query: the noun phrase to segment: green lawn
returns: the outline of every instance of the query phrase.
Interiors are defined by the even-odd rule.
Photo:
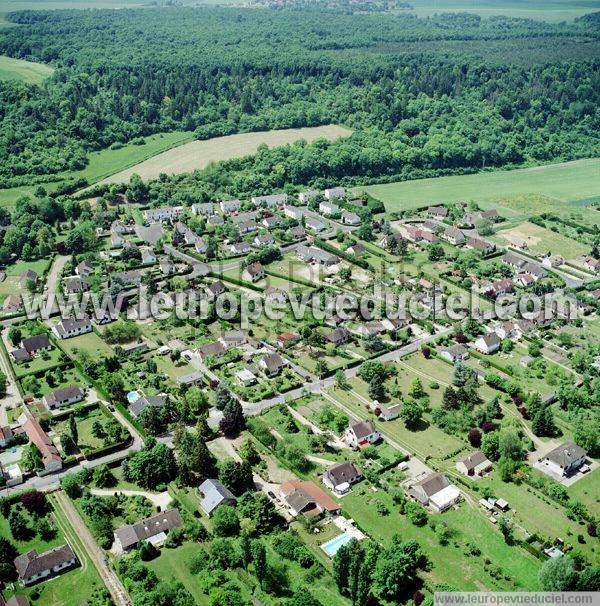
[[[596,517],[600,516],[600,469],[597,468],[592,472],[582,478],[568,488],[568,492],[572,497],[580,500]]]
[[[8,266],[3,270],[5,274],[5,279],[0,282],[0,303],[10,294],[22,294],[27,292],[20,288],[19,282],[21,275],[25,270],[30,269],[34,271],[41,276],[45,271],[49,264],[48,258],[35,261],[22,261],[20,260],[13,264]],[[0,194],[1,197],[1,189]]]
[[[43,371],[55,366],[61,362],[61,358],[63,355],[62,351],[55,347],[49,351],[38,355],[28,362],[17,364],[13,362],[13,367],[17,378],[23,377],[26,375]]]
[[[494,205],[507,209],[515,216],[519,215],[525,217],[531,214],[539,214],[540,208],[563,214],[585,203],[585,199],[600,194],[600,172],[598,168],[598,159],[585,159],[577,161],[509,171],[486,172],[470,175],[452,176],[409,181],[380,185],[375,185],[364,188],[368,193],[384,202],[388,211],[413,209],[437,203],[454,203],[466,200],[475,200],[485,206]],[[543,203],[534,196],[544,195]]]
[[[51,76],[54,71],[52,67],[44,64],[16,59],[5,56],[0,56],[0,80],[15,80],[31,84],[40,84],[47,78]]]
[[[114,355],[114,349],[107,343],[95,332],[91,332],[79,336],[66,339],[61,341],[61,345],[70,357],[76,359],[80,353],[84,352],[88,354],[93,360],[98,361]]]

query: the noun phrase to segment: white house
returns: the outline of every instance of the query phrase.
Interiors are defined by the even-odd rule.
[[[86,315],[83,319],[69,318],[63,319],[52,328],[53,333],[60,339],[65,339],[77,336],[91,332],[93,329],[92,323]]]
[[[173,207],[165,207],[143,210],[143,217],[146,223],[161,222],[167,220],[174,220],[179,218],[184,213],[184,206],[175,206]]]
[[[340,207],[332,202],[325,201],[319,204],[319,212],[324,215],[332,215],[336,214],[340,212]]]
[[[254,283],[259,281],[265,277],[264,269],[261,263],[257,261],[247,266],[244,270],[242,275],[242,279],[250,281]]]
[[[307,191],[298,193],[298,198],[299,200],[302,204],[306,204],[320,195],[320,192],[316,190],[311,190]]]
[[[349,212],[344,210],[341,215],[341,219],[343,224],[352,225],[352,226],[360,224],[360,217],[355,213]]]
[[[248,369],[244,368],[236,373],[236,379],[240,385],[244,387],[248,387],[256,383],[257,379],[253,372]]]
[[[497,334],[495,332],[491,332],[481,336],[476,339],[474,343],[475,348],[482,353],[486,354],[492,354],[500,349],[501,341]]]
[[[435,511],[442,512],[450,508],[460,500],[460,491],[455,485],[451,484],[447,477],[441,473],[432,473],[421,481],[413,485],[408,493],[423,505],[429,506]]]
[[[351,462],[346,462],[330,467],[323,475],[323,484],[339,496],[347,493],[350,489],[352,485],[358,482],[362,479],[362,472],[356,465]]]
[[[376,443],[381,439],[381,435],[370,421],[361,421],[351,425],[346,429],[344,437],[345,441],[353,448],[361,448]]]
[[[47,409],[50,410],[63,407],[75,403],[80,402],[84,397],[83,391],[77,386],[69,386],[65,388],[58,389],[45,395],[43,398],[43,402]]]
[[[326,199],[331,201],[336,200],[342,199],[346,196],[345,188],[341,187],[333,187],[335,188],[324,189],[324,196]]]
[[[270,208],[285,205],[287,202],[288,198],[287,194],[274,194],[270,195],[252,197],[251,201],[256,207],[263,206]]]
[[[32,550],[15,558],[14,563],[19,579],[23,585],[30,585],[36,582],[63,571],[73,566],[77,563],[77,559],[71,548],[67,545],[63,545],[40,554],[36,550]]]
[[[539,461],[551,472],[561,477],[568,477],[574,473],[585,464],[587,454],[584,449],[572,442],[568,442],[563,444],[552,450]]]
[[[224,213],[239,211],[242,203],[239,199],[233,199],[235,200],[221,201],[219,204],[220,210]]]
[[[305,208],[299,207],[286,205],[283,209],[284,215],[295,220],[300,221],[304,215]]]

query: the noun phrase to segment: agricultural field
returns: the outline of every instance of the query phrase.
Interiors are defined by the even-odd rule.
[[[0,56],[0,80],[15,80],[24,82],[30,84],[41,84],[44,80],[52,75],[54,71],[53,67],[39,63],[22,60],[4,56]]]
[[[321,138],[332,140],[348,136],[353,132],[344,127],[336,125],[322,126],[238,134],[201,141],[193,141],[166,151],[100,181],[101,184],[128,182],[132,174],[138,174],[144,179],[157,178],[161,173],[170,174],[180,174],[204,168],[211,163],[241,157],[255,153],[260,145],[266,144],[269,148],[289,144],[301,139],[311,142]]]
[[[497,207],[501,215],[510,219],[525,218],[545,212],[552,212],[566,217],[572,213],[588,214],[600,220],[600,212],[585,208],[600,192],[600,160],[593,158],[583,160],[508,171],[481,172],[477,174],[434,178],[371,186],[361,189],[384,202],[389,212],[415,209],[433,204],[452,203],[474,200],[484,208]]]

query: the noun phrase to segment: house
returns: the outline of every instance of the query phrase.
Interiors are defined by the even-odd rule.
[[[501,258],[502,263],[509,266],[515,270],[522,270],[527,263],[528,262],[524,259],[509,251],[504,254]]]
[[[214,511],[219,507],[224,505],[231,506],[235,505],[236,499],[229,489],[224,486],[218,479],[207,479],[199,486],[199,492],[201,500],[200,506],[206,515],[211,516]]]
[[[141,263],[144,265],[148,265],[156,263],[156,257],[151,247],[145,246],[141,246],[139,250],[141,255]]]
[[[325,336],[326,340],[331,343],[337,346],[344,344],[351,340],[352,336],[350,332],[346,328],[342,327],[337,327],[332,331]]]
[[[275,353],[265,355],[260,361],[259,364],[266,376],[271,377],[278,376],[281,372],[288,364],[280,355]]]
[[[238,227],[239,233],[243,235],[257,231],[258,227],[255,221],[246,221],[239,223],[237,227]]]
[[[244,242],[235,243],[230,246],[230,251],[235,255],[243,255],[249,253],[251,249],[250,245],[246,242],[242,241]]]
[[[270,300],[281,305],[285,304],[288,299],[288,295],[286,291],[282,289],[270,286],[264,290],[265,300]]]
[[[365,337],[369,337],[381,334],[387,331],[382,322],[378,320],[371,320],[360,325],[357,331],[361,336]]]
[[[199,254],[205,254],[207,250],[207,245],[206,241],[201,238],[198,238],[195,243],[194,247],[195,251]]]
[[[311,217],[307,217],[305,221],[305,226],[309,229],[316,232],[320,232],[326,229],[326,224],[321,221],[315,218]]]
[[[494,330],[500,339],[511,339],[517,337],[518,333],[517,328],[515,323],[510,321],[506,321],[497,325]]]
[[[88,291],[90,287],[89,283],[85,280],[77,276],[66,278],[64,285],[64,290],[67,295],[79,293]]]
[[[217,280],[206,287],[205,291],[210,298],[215,298],[224,293],[226,290],[225,284],[221,280]]]
[[[296,250],[298,258],[306,262],[316,262],[324,266],[329,266],[337,264],[340,260],[337,256],[315,247],[308,247],[303,245],[299,245]]]
[[[41,454],[44,469],[38,472],[38,475],[44,475],[58,471],[62,468],[62,460],[57,450],[49,436],[44,431],[37,420],[30,416],[22,426],[30,442],[36,445]]]
[[[258,207],[263,206],[270,208],[280,206],[287,204],[288,198],[287,194],[274,194],[270,195],[252,197],[251,201],[254,205]]]
[[[240,200],[234,199],[235,200],[222,201],[218,204],[220,208],[223,213],[228,213],[235,212],[240,210],[242,204]]]
[[[263,218],[262,223],[263,226],[270,229],[276,227],[282,223],[282,221],[280,217],[275,215],[271,216],[268,216]]]
[[[448,209],[443,206],[432,206],[427,209],[427,216],[433,219],[444,220],[448,215]]]
[[[461,362],[469,357],[469,353],[467,349],[464,345],[460,344],[456,344],[449,347],[442,347],[439,351],[439,355],[443,358],[454,364]]]
[[[466,213],[459,222],[462,226],[471,228],[475,226],[475,225],[480,219],[480,214]]]
[[[13,440],[14,436],[13,432],[10,426],[6,426],[0,427],[0,447],[3,448],[7,447]]]
[[[362,472],[356,465],[351,462],[345,462],[331,467],[323,474],[323,484],[339,496],[347,493],[350,489],[352,485],[358,482],[362,479]]]
[[[156,245],[164,236],[164,231],[160,223],[153,223],[148,226],[135,225],[135,230],[136,236],[142,241],[152,246]]]
[[[455,227],[447,227],[442,234],[442,237],[447,241],[454,245],[458,245],[463,244],[466,240],[464,233],[459,229]]]
[[[515,277],[515,281],[518,286],[525,288],[532,286],[536,281],[533,275],[529,273],[520,273]]]
[[[346,253],[352,254],[358,257],[364,255],[366,251],[365,247],[361,244],[360,243],[356,243],[346,248]]]
[[[244,387],[248,387],[256,383],[257,379],[253,372],[246,368],[241,370],[236,373],[236,379],[240,385]]]
[[[21,289],[27,289],[31,282],[34,286],[38,284],[39,276],[34,270],[28,269],[22,273],[20,277],[19,284]]]
[[[207,344],[202,346],[197,349],[198,354],[204,363],[209,358],[218,358],[224,355],[227,351],[225,347],[221,342],[217,341],[217,342]]]
[[[124,235],[132,232],[132,228],[120,220],[116,220],[111,223],[110,232],[114,234]]]
[[[259,281],[265,277],[264,269],[261,263],[258,261],[247,266],[244,270],[242,274],[242,278],[251,282],[254,283]]]
[[[284,215],[290,218],[295,220],[300,221],[304,215],[305,208],[301,207],[290,206],[286,205],[283,209]],[[301,195],[303,194],[299,194],[299,196]]]
[[[164,207],[144,210],[143,215],[144,221],[149,224],[152,223],[159,223],[165,221],[172,221],[177,219],[184,213],[184,206],[175,206],[173,207]]]
[[[186,245],[195,245],[195,244],[199,238],[199,236],[190,229],[186,228],[183,233],[183,239]]]
[[[206,203],[198,203],[192,204],[191,209],[192,214],[196,216],[208,217],[212,215],[214,211],[213,205],[210,201]]]
[[[475,340],[474,345],[475,349],[485,354],[492,354],[499,350],[501,344],[501,340],[495,332],[491,332],[484,335],[480,336]]]
[[[176,267],[173,262],[168,259],[162,259],[159,264],[159,269],[162,275],[170,275],[176,272]]]
[[[575,473],[585,464],[587,454],[584,449],[572,442],[568,442],[563,444],[552,450],[539,460],[549,471],[562,477],[567,477]]]
[[[287,233],[291,239],[296,241],[301,240],[303,240],[306,236],[306,232],[304,228],[300,226],[296,226],[291,228],[287,231]]]
[[[495,209],[489,209],[491,210],[482,211],[480,214],[481,219],[487,220],[496,221],[499,217],[498,211]]]
[[[293,332],[285,332],[280,334],[277,338],[276,342],[277,346],[283,349],[284,348],[290,347],[295,344],[300,340],[300,334]]]
[[[246,335],[243,330],[232,330],[223,333],[219,338],[219,341],[228,349],[232,347],[238,347],[246,343],[247,339]]]
[[[399,417],[401,409],[401,404],[395,404],[389,407],[387,407],[378,403],[375,407],[375,412],[380,420],[386,421],[390,421],[395,419]]]
[[[360,224],[361,220],[359,216],[355,213],[349,212],[344,210],[341,215],[341,220],[343,224],[354,226]]]
[[[328,201],[320,202],[319,208],[319,212],[324,215],[330,216],[331,215],[338,214],[340,211],[340,207],[333,203]]]
[[[161,409],[166,404],[168,397],[165,393],[161,395],[151,396],[142,395],[129,405],[129,411],[133,418],[137,419],[147,408],[152,407],[157,409]]]
[[[80,276],[86,278],[93,272],[93,267],[90,263],[86,261],[82,261],[77,265],[75,269],[75,273]]]
[[[381,439],[381,435],[370,421],[360,421],[349,426],[346,430],[344,436],[345,441],[352,447],[357,448],[361,448],[376,443]]]
[[[118,548],[123,551],[128,551],[134,548],[142,541],[147,541],[156,547],[159,546],[165,542],[169,531],[183,526],[183,521],[178,509],[170,509],[157,513],[150,517],[130,525],[126,525],[121,527],[114,532],[115,543]]]
[[[7,600],[5,605],[0,602],[0,606],[29,606],[30,604],[29,600],[26,595],[19,594],[15,594]]]
[[[460,499],[460,492],[457,487],[453,485],[443,473],[432,473],[409,489],[409,494],[426,507],[428,505],[438,512],[442,512],[456,504]]]
[[[195,371],[190,373],[176,377],[176,382],[178,386],[183,387],[200,386],[204,383],[203,374],[197,371]]]
[[[138,270],[131,270],[111,275],[111,283],[120,282],[124,288],[130,288],[138,286],[141,284],[142,276],[142,272]]]
[[[505,294],[514,292],[514,285],[511,279],[502,279],[489,284],[484,287],[484,291],[488,296],[497,297]]]
[[[483,255],[487,255],[495,251],[495,244],[486,241],[478,238],[468,238],[465,246],[469,249],[475,250],[479,252]]]
[[[206,221],[208,225],[214,226],[221,225],[224,223],[224,219],[222,215],[215,214],[208,217]]]
[[[47,409],[50,410],[63,407],[83,400],[84,396],[84,392],[77,386],[67,386],[69,387],[59,389],[49,393],[43,397],[43,402]]]
[[[79,319],[73,317],[64,319],[62,320],[52,327],[52,332],[60,339],[66,339],[92,332],[93,328],[92,324],[88,316],[84,316],[83,318]]]
[[[275,241],[273,235],[270,233],[265,233],[267,234],[256,236],[253,241],[253,242],[256,247],[263,247],[273,245]]]
[[[594,273],[600,273],[600,260],[590,256],[583,258],[583,264],[585,268]]]
[[[338,515],[341,509],[340,505],[337,503],[315,484],[311,481],[290,480],[283,482],[280,486],[280,494],[282,500],[293,517],[295,517],[301,514],[311,517],[327,513],[331,515]]]
[[[565,258],[560,255],[550,255],[542,259],[542,265],[547,267],[552,268],[558,267],[565,264]]]
[[[528,262],[522,269],[522,271],[531,274],[535,281],[536,281],[547,276],[547,272],[543,267],[538,264],[532,262]]]
[[[492,469],[492,464],[481,451],[476,451],[459,460],[456,464],[456,469],[465,476],[483,476],[488,471]]]
[[[31,356],[37,355],[40,351],[48,351],[52,349],[52,346],[46,333],[42,333],[25,338],[22,340],[20,346]]]
[[[22,298],[18,295],[13,294],[9,294],[4,301],[2,309],[4,314],[11,314],[18,313],[24,310],[24,306],[22,300]]]
[[[72,549],[67,545],[63,545],[40,554],[36,550],[32,550],[15,558],[14,563],[20,582],[24,585],[29,585],[63,571],[77,564],[77,559]]]
[[[328,200],[332,201],[335,200],[339,200],[344,198],[346,194],[345,188],[341,187],[333,187],[335,188],[324,189],[324,197]]]
[[[320,192],[316,190],[311,190],[307,191],[298,193],[298,197],[299,201],[303,204],[306,204],[320,195]]]

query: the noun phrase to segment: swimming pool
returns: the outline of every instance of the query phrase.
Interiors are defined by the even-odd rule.
[[[137,391],[132,391],[127,394],[127,399],[129,403],[129,404],[133,403],[139,399],[141,394]]]
[[[331,558],[335,555],[340,548],[345,545],[351,541],[353,537],[346,533],[342,533],[329,541],[325,543],[320,546],[323,551]]]

